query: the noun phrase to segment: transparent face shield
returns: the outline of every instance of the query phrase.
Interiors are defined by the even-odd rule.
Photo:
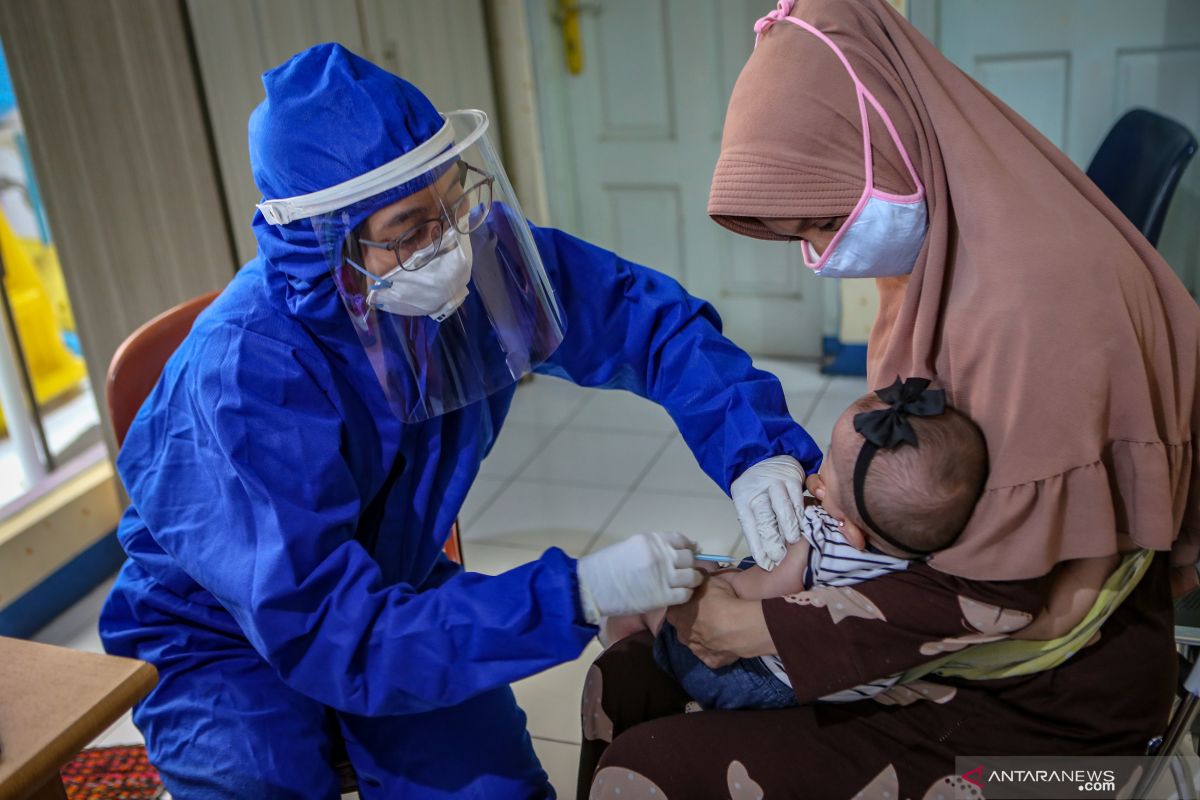
[[[343,184],[300,197],[266,201],[258,206],[268,221],[281,225],[303,218],[311,222],[348,314],[391,407],[402,421],[419,422],[464,407],[509,386],[545,360],[561,343],[565,324],[527,224],[496,153],[486,135],[488,119],[481,111],[457,111],[445,115],[446,124],[438,134],[401,158]]]

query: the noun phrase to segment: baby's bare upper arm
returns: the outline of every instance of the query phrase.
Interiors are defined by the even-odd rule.
[[[769,572],[757,566],[731,574],[723,574],[733,587],[736,594],[743,599],[758,600],[789,595],[804,591],[804,575],[806,570],[810,548],[809,542],[802,539],[799,543],[787,546],[787,554],[783,560],[775,569]]]

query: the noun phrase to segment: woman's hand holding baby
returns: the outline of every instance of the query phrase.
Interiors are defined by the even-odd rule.
[[[675,626],[678,637],[706,666],[715,669],[730,664],[740,658],[749,658],[776,652],[766,625],[760,601],[740,599],[728,581],[718,576],[710,576],[693,594],[688,602],[667,609],[667,619]]]

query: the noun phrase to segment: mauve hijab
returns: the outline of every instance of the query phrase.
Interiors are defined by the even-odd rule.
[[[1062,561],[1123,553],[1138,547],[1172,551],[1175,565],[1194,564],[1200,554],[1200,495],[1192,439],[1200,421],[1196,400],[1200,338],[1200,314],[1194,301],[1159,254],[1071,161],[1023,119],[953,65],[882,0],[783,0],[734,87],[708,211],[725,228],[760,239],[782,239],[762,226],[761,218],[823,218],[848,215],[862,193],[864,170],[860,118],[852,81],[831,49],[811,33],[781,19],[788,14],[812,24],[840,47],[860,78],[889,114],[927,192],[930,230],[911,276],[877,281],[882,305],[869,340],[868,380],[875,389],[898,376],[930,377],[946,389],[949,402],[979,423],[989,446],[990,474],[983,496],[959,541],[930,562],[941,571],[973,579],[1004,580],[1041,576]],[[877,188],[899,194],[914,191],[906,169],[876,113],[869,114]]]

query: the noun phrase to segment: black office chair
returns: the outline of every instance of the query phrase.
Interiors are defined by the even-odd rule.
[[[1157,246],[1166,213],[1181,176],[1197,149],[1197,140],[1186,127],[1172,119],[1145,109],[1133,109],[1120,118],[1105,137],[1087,170],[1087,174],[1105,194],[1138,228],[1152,245]]]

